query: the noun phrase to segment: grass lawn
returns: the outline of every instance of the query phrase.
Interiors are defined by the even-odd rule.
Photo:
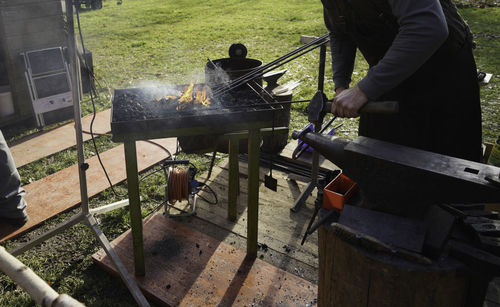
[[[99,81],[101,98],[97,100],[97,109],[102,110],[111,107],[110,92],[114,89],[156,84],[187,83],[191,80],[202,82],[204,78],[204,66],[208,58],[215,59],[226,57],[231,43],[244,43],[248,49],[248,57],[258,59],[266,63],[301,46],[299,39],[301,35],[321,35],[327,32],[323,23],[321,2],[317,0],[292,0],[288,1],[268,0],[210,0],[124,0],[122,6],[113,1],[105,1],[101,10],[80,12],[80,20],[86,48],[92,51],[95,73]],[[89,229],[82,225],[77,225],[19,257],[22,261],[61,293],[67,293],[90,306],[134,306],[133,300],[121,280],[111,277],[92,263],[91,256],[99,247]],[[483,114],[484,141],[492,142],[500,133],[500,6],[482,8],[468,4],[472,1],[460,1],[465,6],[459,10],[471,27],[478,45],[475,54],[479,69],[494,75],[490,83],[482,88],[481,95]],[[318,52],[312,52],[286,65],[287,72],[280,82],[294,80],[302,83],[294,92],[295,99],[310,99],[315,92],[317,80]],[[19,168],[24,185],[76,163],[76,149],[72,148]],[[29,306],[33,304],[29,296],[5,276],[0,274],[0,306]],[[118,209],[101,217],[102,228],[111,240],[129,228],[129,218],[127,209]],[[144,199],[143,214],[150,212],[162,196],[163,179],[161,173],[146,178],[141,191]],[[15,240],[8,241],[4,246],[8,249],[32,238],[61,222],[77,211],[71,211],[49,221],[40,228]],[[291,130],[301,128],[306,122],[305,103],[293,106]],[[353,139],[357,134],[357,119],[344,119],[341,135]],[[93,207],[118,200],[109,189],[90,200]],[[358,55],[353,80],[358,82],[367,72],[367,64]],[[36,130],[1,129],[10,142]],[[207,168],[210,159],[203,156],[181,156],[190,159],[202,170]],[[116,145],[108,137],[99,137],[97,141],[100,152]],[[328,96],[332,97],[331,69],[327,66],[325,90]],[[93,107],[86,96],[82,104],[83,115],[90,113]],[[86,157],[94,156],[95,150],[87,142]],[[118,192],[124,194],[126,190],[123,184],[118,186]],[[483,3],[495,5],[496,1],[486,1]]]

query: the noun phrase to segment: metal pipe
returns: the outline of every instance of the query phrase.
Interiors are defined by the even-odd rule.
[[[17,284],[25,290],[33,299],[37,304],[42,306],[65,307],[79,307],[84,305],[71,297],[65,294],[60,295],[43,280],[30,269],[16,258],[7,252],[4,247],[0,246],[0,270],[7,275]]]

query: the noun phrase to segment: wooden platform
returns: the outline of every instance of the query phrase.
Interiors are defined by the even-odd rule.
[[[26,192],[27,210],[30,220],[22,227],[17,229],[9,225],[4,224],[0,225],[0,242],[18,235],[27,231],[48,219],[55,216],[80,204],[81,199],[80,196],[79,173],[76,164],[63,170],[24,186]],[[124,151],[123,144],[100,154],[113,185],[119,183],[126,179]],[[88,196],[91,197],[101,192],[110,186],[99,163],[96,156],[86,161],[90,166],[86,173],[88,189]],[[137,147],[138,169],[141,171],[147,169],[158,162],[168,157],[167,153],[157,146],[144,142],[138,142]],[[176,144],[176,138],[170,138],[166,139],[156,139],[155,142],[174,152]]]
[[[264,176],[269,173],[268,169],[261,167],[259,175],[259,214],[258,243],[275,251],[274,255],[281,253],[294,258],[311,268],[317,268],[318,264],[317,235],[309,236],[304,245],[300,244],[310,218],[313,212],[316,192],[310,197],[299,212],[293,213],[290,209],[306,185],[306,183],[288,179],[288,174],[273,170],[273,176],[278,182],[277,192],[270,190],[264,186]],[[197,208],[197,218],[215,224],[219,227],[243,237],[247,237],[247,224],[246,220],[247,214],[247,163],[239,162],[240,180],[240,194],[238,198],[237,218],[235,222],[227,221],[227,189],[229,176],[228,171],[228,160],[224,160],[215,166],[211,177],[207,184],[217,193],[218,205],[211,205],[199,198]],[[266,259],[287,270],[286,260],[275,261],[267,254]],[[205,198],[214,199],[210,194],[204,191],[199,194]],[[203,173],[197,180],[204,182],[207,174]],[[184,209],[185,203],[177,203],[175,208]],[[290,270],[298,270],[296,266]],[[317,279],[313,275],[312,280]]]
[[[156,303],[169,306],[276,306],[311,306],[316,304],[317,287],[303,279],[275,267],[259,259],[247,259],[245,252],[225,243],[216,240],[202,233],[193,230],[182,224],[164,216],[159,212],[144,220],[146,276],[135,279],[145,294]],[[129,230],[111,243],[129,271],[133,271],[132,238]],[[98,264],[114,274],[118,274],[104,251],[100,250],[93,257]]]
[[[71,122],[55,129],[34,134],[10,144],[10,149],[17,167],[20,167],[29,163],[76,145],[76,138],[74,124],[75,123]],[[97,113],[93,126],[93,132],[101,134],[110,132],[110,126],[111,110],[110,109]],[[90,131],[90,125],[93,114],[82,117],[82,129],[85,131]],[[83,141],[90,139],[90,134],[83,133]]]

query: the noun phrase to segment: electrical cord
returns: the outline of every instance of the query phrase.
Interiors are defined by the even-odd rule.
[[[96,117],[96,107],[94,98],[98,98],[98,92],[95,84],[98,84],[102,89],[102,86],[90,68],[85,58],[83,58],[83,64],[88,77],[92,80],[89,95],[92,106],[93,115],[90,124],[90,131],[81,131],[84,133],[90,134],[93,146],[100,165],[104,172],[106,178],[114,195],[121,198],[127,197],[127,194],[120,194],[115,190],[108,173],[102,161],[95,139],[95,135],[106,136],[111,136],[110,134],[102,133],[97,133],[93,131],[93,127]],[[198,191],[210,190],[206,192],[213,195],[216,201],[212,201],[201,195],[197,195],[206,202],[212,205],[214,205],[218,203],[217,193],[209,186],[206,183],[211,176],[216,156],[216,151],[214,151],[212,157],[210,166],[207,178],[199,185],[203,187]],[[188,197],[180,192],[184,190],[187,191],[187,178],[186,181],[186,185],[182,184],[184,171],[178,172],[173,177],[177,182],[173,185],[178,187],[177,192],[174,196],[179,199],[184,196]],[[79,35],[82,47],[82,52],[85,53],[85,47],[79,15],[79,8],[76,12]],[[159,169],[154,171],[146,175],[139,179],[140,183],[150,176],[158,172],[163,170],[166,181],[167,179],[166,167],[164,165]],[[159,147],[167,153],[169,157],[173,157],[169,150],[160,144],[149,140],[143,140],[143,141]],[[151,199],[159,205],[151,211],[148,215],[158,210],[166,202],[158,202]],[[179,144],[177,142],[175,155],[179,153]],[[107,86],[108,93],[112,96]],[[194,167],[195,164],[189,163]]]

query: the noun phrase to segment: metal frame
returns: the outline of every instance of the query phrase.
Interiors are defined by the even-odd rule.
[[[72,226],[82,223],[88,226],[117,269],[121,278],[139,306],[150,306],[134,280],[130,275],[124,265],[99,226],[94,216],[95,214],[104,212],[128,205],[128,200],[118,202],[96,209],[89,209],[89,201],[88,197],[86,176],[85,172],[87,167],[84,156],[81,118],[80,95],[79,87],[80,73],[76,51],[76,47],[74,31],[73,10],[73,0],[61,0],[66,19],[68,32],[68,40],[69,62],[73,100],[75,128],[77,144],[78,164],[81,200],[81,212],[55,227],[55,228],[41,235],[29,242],[9,252],[14,255],[18,255],[26,251]]]

